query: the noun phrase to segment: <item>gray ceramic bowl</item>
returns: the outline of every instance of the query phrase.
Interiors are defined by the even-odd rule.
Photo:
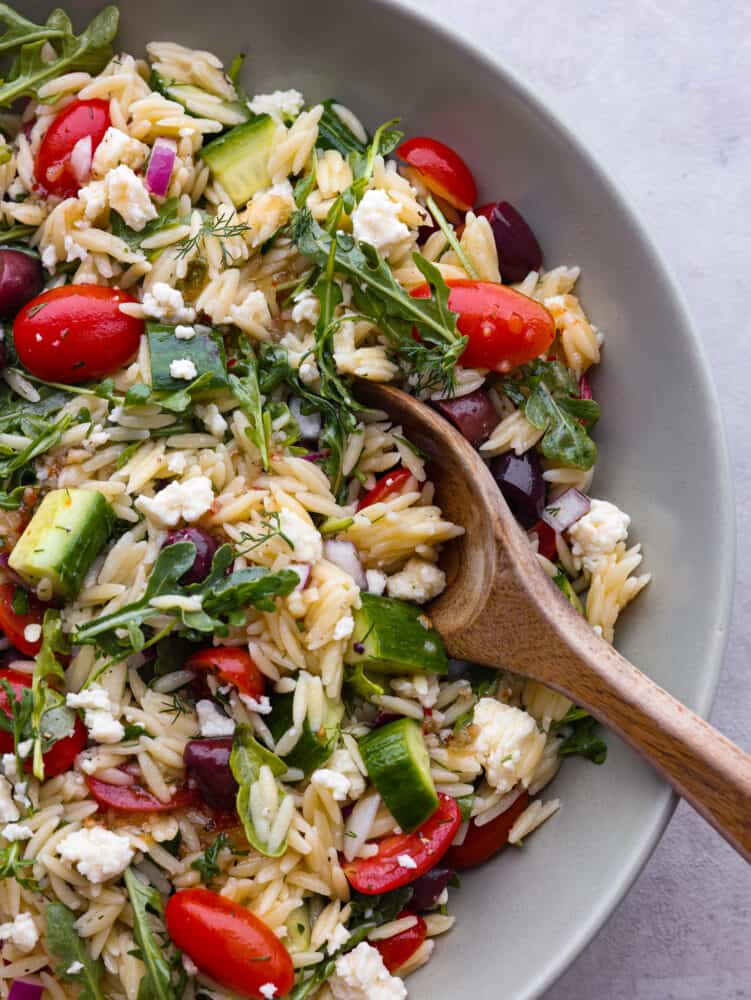
[[[601,450],[594,495],[615,499],[632,515],[635,534],[643,543],[654,581],[618,625],[618,644],[623,653],[693,709],[706,714],[717,682],[728,618],[734,554],[732,491],[718,405],[702,348],[674,284],[641,226],[607,177],[567,131],[512,76],[436,26],[396,6],[374,0],[222,0],[189,4],[181,0],[128,0],[122,3],[121,47],[140,53],[148,39],[168,39],[215,51],[227,60],[240,50],[249,53],[244,82],[250,91],[298,87],[310,101],[335,95],[372,126],[398,115],[408,133],[433,135],[457,147],[472,166],[483,200],[507,198],[520,208],[537,233],[549,264],[579,264],[584,272],[580,288],[589,313],[606,334],[606,349],[594,383],[604,414],[596,434]],[[608,761],[601,769],[579,759],[566,764],[549,792],[562,798],[564,808],[518,851],[510,850],[466,879],[453,898],[458,925],[438,946],[431,963],[409,982],[411,997],[521,1000],[539,996],[575,957],[617,905],[653,849],[674,807],[668,787],[612,736]],[[77,22],[94,14],[104,0],[63,0]],[[26,0],[22,6],[29,17],[49,10],[50,3]]]

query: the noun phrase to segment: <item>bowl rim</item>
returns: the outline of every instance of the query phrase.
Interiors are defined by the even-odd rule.
[[[690,704],[704,718],[710,714],[719,682],[727,642],[733,602],[736,556],[736,514],[734,482],[723,415],[707,351],[689,310],[687,299],[670,266],[632,204],[610,172],[589,150],[548,97],[542,100],[518,74],[478,44],[442,25],[429,10],[418,10],[401,0],[366,0],[372,5],[396,12],[419,28],[427,29],[464,52],[522,101],[585,162],[635,233],[674,313],[697,374],[696,394],[706,420],[719,475],[715,508],[721,572],[710,591],[714,626],[707,640],[707,655]],[[642,835],[621,858],[620,872],[607,892],[596,900],[587,919],[576,927],[556,951],[546,956],[531,975],[527,989],[514,1000],[533,1000],[543,994],[572,964],[616,910],[653,853],[677,805],[678,797],[665,782],[657,795],[658,807],[650,819],[645,819]]]

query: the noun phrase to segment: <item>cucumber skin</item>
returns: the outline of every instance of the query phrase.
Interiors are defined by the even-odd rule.
[[[225,120],[226,116],[222,117],[222,110],[219,117],[215,113],[210,116],[195,110],[190,104],[190,94],[185,91],[201,91],[201,88],[185,84],[171,83],[153,69],[149,81],[151,88],[171,100],[175,101],[181,105],[190,116],[201,118],[206,117],[212,117],[221,124],[231,128],[243,122]],[[251,111],[240,101],[228,101],[224,100],[221,107],[243,116],[246,121],[251,117]]]
[[[412,832],[430,817],[439,806],[439,800],[429,771],[429,760],[420,726],[415,720],[404,718],[385,724],[360,739],[359,748],[370,779],[404,832]],[[415,761],[415,751],[424,759]]]
[[[312,732],[307,717],[304,723],[302,735],[293,749],[284,759],[287,767],[301,769],[306,777],[324,764],[331,756],[336,748],[340,731],[340,723],[344,713],[344,704],[330,704],[323,726],[325,735],[323,739]],[[267,724],[276,742],[292,725],[292,717],[293,695],[283,695],[275,698],[272,711],[267,718]]]
[[[53,591],[59,598],[70,599],[76,596],[87,571],[109,538],[115,521],[114,513],[108,501],[98,492],[68,489],[52,491],[45,496],[10,556],[9,565],[22,576],[34,584],[47,575],[53,579]],[[86,514],[85,524],[69,541],[67,552],[58,567],[45,567],[43,563],[33,558],[43,541],[46,533],[36,537],[40,524],[49,515],[45,507],[50,508],[56,503],[55,494],[85,494],[92,507]],[[52,513],[47,528],[47,532],[55,530],[56,515]],[[27,546],[31,548],[30,559],[26,564],[23,560]],[[41,513],[42,517],[35,526],[34,521]]]
[[[245,205],[256,192],[270,186],[271,180],[264,155],[263,166],[255,163],[256,169],[248,172],[247,167],[252,159],[251,143],[255,147],[259,142],[264,145],[264,154],[268,153],[276,128],[274,121],[268,114],[255,116],[246,122],[231,129],[201,148],[199,155],[209,166],[213,175],[217,177],[237,208]],[[245,162],[247,171],[235,171],[236,164]]]
[[[214,392],[228,387],[224,347],[220,337],[215,334],[199,334],[189,340],[178,340],[174,335],[174,327],[169,325],[149,322],[147,326],[152,384],[153,392],[167,394],[186,388],[189,383],[185,380],[173,378],[169,372],[170,362],[179,359],[186,358],[194,362],[198,376],[209,370],[214,371],[214,376],[202,390],[196,392],[194,398],[200,399]]]
[[[424,627],[426,616],[419,608],[404,601],[361,593],[361,609],[355,612],[355,625],[351,646],[345,657],[347,664],[359,664],[375,673],[411,673],[420,672],[444,675],[448,672],[448,659],[442,638],[436,629]],[[356,652],[356,645],[364,646],[364,652]]]

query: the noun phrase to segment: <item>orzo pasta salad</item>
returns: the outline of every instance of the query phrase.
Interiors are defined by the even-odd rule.
[[[0,766],[0,996],[20,1000],[171,1000],[233,996],[396,1000],[452,922],[449,897],[457,875],[523,839],[559,808],[558,799],[539,797],[567,754],[602,762],[606,749],[589,716],[535,682],[449,660],[429,617],[429,601],[444,589],[440,547],[462,531],[442,516],[422,455],[384,415],[357,402],[356,378],[397,383],[439,409],[481,452],[544,567],[570,602],[610,641],[617,615],[649,579],[638,575],[639,545],[628,547],[629,518],[613,502],[588,497],[597,453],[590,433],[600,414],[587,378],[603,343],[576,296],[576,267],[543,268],[541,248],[523,216],[505,200],[480,206],[473,176],[461,156],[436,138],[403,136],[397,119],[370,131],[334,98],[311,104],[296,89],[251,95],[242,88],[254,70],[165,40],[147,45],[147,60],[113,49],[118,10],[109,6],[79,35],[60,9],[39,26],[0,3],[7,68],[0,84],[0,314],[3,324],[0,394]]]

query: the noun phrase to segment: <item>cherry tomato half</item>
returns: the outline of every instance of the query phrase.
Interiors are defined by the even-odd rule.
[[[199,804],[200,797],[194,789],[187,787],[177,789],[168,802],[163,802],[139,784],[127,785],[111,784],[89,775],[86,779],[91,794],[100,805],[122,812],[164,812]]]
[[[239,647],[207,647],[191,655],[185,663],[185,669],[204,670],[216,670],[221,681],[235,686],[240,693],[248,695],[256,700],[260,700],[265,690],[265,683],[263,675],[247,650]]]
[[[0,587],[0,629],[13,646],[29,657],[35,657],[41,648],[41,639],[31,641],[26,639],[24,633],[26,626],[31,625],[41,625],[46,606],[32,594],[26,593],[28,609],[26,613],[20,614],[13,610],[14,595],[19,588],[15,583],[2,583]]]
[[[547,350],[555,336],[555,324],[552,316],[541,304],[506,286],[497,283],[456,279],[447,282],[450,288],[449,307],[460,316],[457,322],[458,331],[469,338],[460,360],[464,366],[493,369],[505,373],[533,359]],[[430,287],[426,284],[412,290],[411,295],[417,298],[427,298],[430,294]]]
[[[388,472],[379,479],[374,486],[361,497],[357,506],[358,511],[377,503],[386,501],[401,491],[411,476],[411,472],[402,466]]]
[[[76,100],[70,104],[55,118],[42,139],[35,163],[35,174],[38,184],[50,194],[63,198],[74,196],[89,177],[91,158],[110,125],[109,104],[104,99]],[[83,140],[84,144],[80,148],[83,154],[80,160],[73,154],[77,144]],[[87,137],[91,139],[90,150],[86,141]]]
[[[21,362],[32,374],[44,380],[77,384],[90,379],[106,376],[126,364],[136,353],[144,327],[144,322],[119,311],[120,304],[136,300],[120,289],[86,284],[59,286],[44,292],[26,304],[17,315],[13,327],[14,342]]]
[[[508,841],[508,835],[516,820],[529,805],[530,798],[526,790],[516,800],[511,807],[490,822],[482,826],[477,826],[472,820],[463,844],[451,847],[446,856],[446,863],[456,870],[466,870],[482,864],[502,849]]]
[[[50,778],[65,772],[71,768],[77,756],[86,745],[87,737],[86,729],[80,719],[76,717],[73,733],[57,741],[43,756],[45,777]],[[9,683],[16,697],[19,697],[24,688],[30,688],[32,684],[32,676],[10,669],[1,669],[0,679]],[[0,753],[9,753],[13,751],[14,743],[12,734],[0,730]],[[9,715],[8,695],[3,684],[0,688],[0,709],[4,714]],[[30,772],[34,763],[29,757],[24,764],[24,770]]]
[[[351,862],[344,861],[342,866],[346,877],[353,888],[365,894],[374,895],[398,888],[415,880],[437,864],[449,848],[461,822],[461,816],[459,808],[453,799],[443,794],[439,794],[439,806],[432,816],[413,833],[396,835],[384,838],[378,843],[378,854],[371,858],[357,859]],[[415,865],[408,868],[401,865],[398,859],[399,855],[408,855]]]
[[[415,953],[425,940],[427,935],[427,927],[425,921],[422,917],[415,915],[417,921],[415,925],[387,939],[374,942],[374,946],[379,952],[387,969],[391,974],[396,973]],[[414,915],[406,911],[399,914],[398,919]]]
[[[225,988],[246,997],[261,1000],[272,992],[260,990],[270,984],[276,988],[273,996],[281,998],[291,990],[294,983],[294,969],[288,952],[270,928],[261,920],[238,903],[203,888],[195,888],[176,892],[169,900],[165,909],[165,918],[168,931],[176,946],[187,954],[200,970]]]
[[[398,156],[419,172],[424,183],[431,191],[459,210],[466,211],[470,209],[476,200],[477,192],[476,184],[472,174],[464,160],[451,147],[429,137],[415,137],[401,144],[396,151]]]

